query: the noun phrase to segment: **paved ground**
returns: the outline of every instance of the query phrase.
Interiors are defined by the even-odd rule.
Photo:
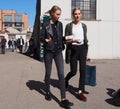
[[[44,96],[45,92],[44,79],[44,64],[38,61],[24,55],[20,54],[16,52],[11,52],[7,51],[5,55],[0,54],[0,109],[62,109],[59,105],[60,99],[60,93],[58,88],[58,84],[56,70],[54,63],[53,62],[53,66],[51,78],[51,91],[53,95],[52,97],[53,97],[52,101],[49,102],[45,100]],[[90,94],[86,95],[88,99],[87,102],[83,102],[76,98],[75,95],[72,90],[67,92],[67,97],[70,101],[74,103],[74,106],[70,108],[73,109],[119,109],[120,107],[115,106],[109,103],[108,103],[111,99],[110,95],[113,90],[117,90],[120,86],[120,60],[93,60],[93,63],[96,65],[97,69],[97,83],[96,87],[86,86],[86,90],[90,92]],[[77,73],[77,75],[71,79],[70,84],[72,88],[74,88],[72,86],[77,87],[78,85],[78,81],[79,73]],[[65,65],[65,76],[69,71],[69,65]]]

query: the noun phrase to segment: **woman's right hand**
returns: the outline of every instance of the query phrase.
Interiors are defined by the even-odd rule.
[[[71,34],[70,36],[66,36],[66,40],[68,43],[72,43],[73,41],[73,36]]]

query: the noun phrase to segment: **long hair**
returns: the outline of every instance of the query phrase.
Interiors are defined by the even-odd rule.
[[[58,10],[62,11],[60,10],[62,9],[58,6],[54,5],[51,9],[44,13],[47,13],[45,14],[49,13],[51,17],[52,13],[54,13]]]
[[[72,16],[73,16],[75,11],[78,10],[80,10],[81,13],[82,11],[80,8],[76,7],[72,10]]]

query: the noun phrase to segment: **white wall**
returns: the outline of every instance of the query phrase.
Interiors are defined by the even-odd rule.
[[[120,8],[120,0],[97,0],[97,20],[93,21],[81,21],[83,22],[86,24],[87,24],[88,31],[87,33],[89,41],[89,53],[91,58],[96,59],[105,59],[120,58],[120,45],[119,47],[120,39],[120,29],[119,31],[120,25],[120,16],[119,12]],[[43,0],[42,3],[42,14],[46,9],[46,11],[50,9],[53,5],[57,5],[61,7],[62,9],[62,13],[61,20],[63,23],[65,29],[66,22],[67,23],[71,21],[65,19],[70,19],[71,15],[71,0],[51,0]]]
[[[52,8],[52,6],[56,5],[60,7],[62,10],[61,18],[59,19],[65,19],[70,18],[71,14],[70,9],[71,11],[71,0],[41,0],[41,15],[45,15],[43,14]]]
[[[120,15],[118,11],[120,10],[119,3],[120,5],[120,0],[97,0],[97,21],[90,21],[84,22],[87,24],[88,28],[88,36],[90,48],[89,51],[92,58],[98,58],[96,59],[103,58],[109,59],[114,58],[120,58],[120,49],[119,45],[120,37],[120,30],[119,32],[120,24]]]

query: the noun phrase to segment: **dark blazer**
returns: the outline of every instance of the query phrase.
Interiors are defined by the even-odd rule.
[[[51,22],[47,22],[45,23],[44,23],[42,28],[41,35],[41,40],[44,44],[45,51],[46,50],[52,51],[54,48],[54,40],[52,26],[50,23]],[[63,49],[63,38],[64,40],[63,35],[63,26],[61,22],[59,21],[56,22],[57,37],[57,47],[60,51],[61,50]],[[48,43],[46,42],[45,41],[46,38],[48,38],[51,37],[52,39],[52,41]]]
[[[70,50],[71,44],[72,43],[67,43],[66,46],[65,58],[65,62],[68,64],[70,62],[71,48]],[[88,49],[88,45],[87,32],[87,28],[86,24],[82,23],[83,30],[84,36],[84,44],[86,47],[86,49]],[[72,34],[72,22],[71,22],[67,24],[65,28],[65,36],[73,35]]]
[[[70,22],[70,23],[66,25],[65,32],[65,36],[73,35],[72,34],[72,22]],[[86,24],[82,23],[83,30],[84,34],[84,43],[87,47],[88,46],[87,43],[88,43],[87,34],[87,29]]]

